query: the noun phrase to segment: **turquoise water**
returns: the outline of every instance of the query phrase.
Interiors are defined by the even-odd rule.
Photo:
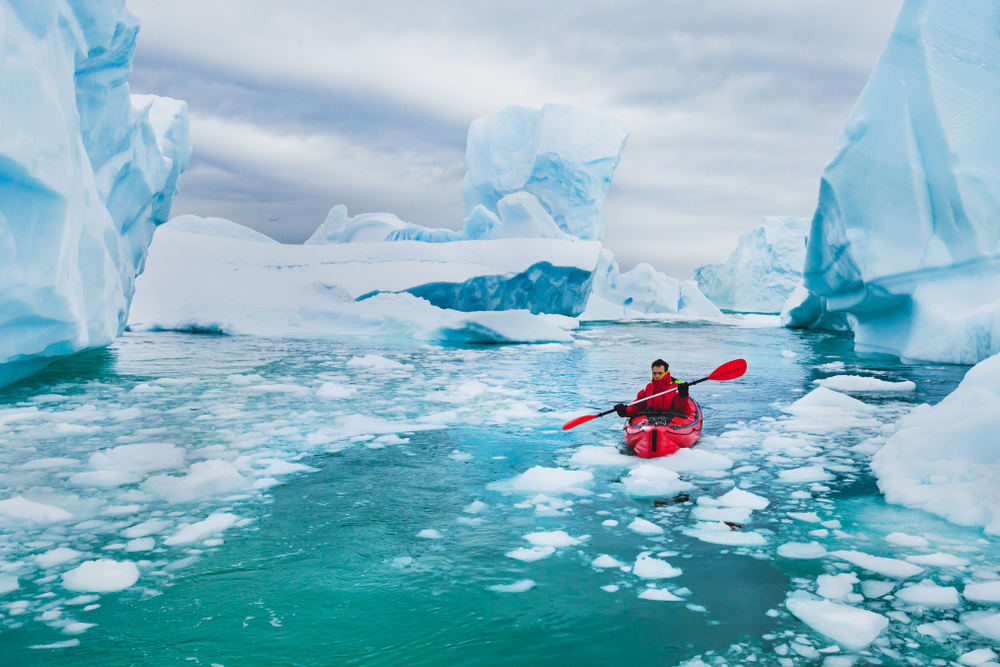
[[[0,393],[0,411],[37,408],[42,414],[9,422],[0,435],[0,497],[50,498],[69,505],[76,521],[52,526],[4,523],[0,559],[21,587],[0,597],[0,665],[252,664],[257,665],[606,665],[626,659],[672,666],[696,655],[777,665],[774,649],[797,634],[817,647],[831,645],[782,609],[786,594],[837,568],[828,560],[789,561],[773,555],[778,544],[802,538],[807,527],[781,518],[788,509],[809,510],[826,505],[788,498],[789,488],[770,481],[783,462],[768,464],[750,444],[734,454],[719,436],[747,430],[750,441],[784,418],[780,408],[813,389],[812,380],[837,373],[816,368],[839,360],[847,372],[918,382],[914,395],[865,398],[888,424],[917,402],[936,403],[958,384],[966,368],[903,364],[886,357],[858,357],[846,335],[715,325],[650,323],[583,327],[574,334],[588,345],[444,348],[380,339],[294,340],[171,334],[127,334],[110,348],[69,358]],[[611,416],[564,432],[558,429],[576,410],[605,409],[644,386],[651,358],[668,358],[675,376],[693,380],[731,358],[746,357],[751,371],[737,382],[702,384],[692,392],[706,410],[704,450],[730,454],[748,472],[681,473],[696,486],[689,497],[722,495],[737,481],[773,502],[753,520],[767,538],[766,547],[722,547],[689,537],[691,500],[630,498],[619,482],[627,469],[598,466],[588,495],[548,493],[574,504],[542,513],[504,484],[534,466],[567,466],[580,445],[618,444],[620,421]],[[135,483],[100,489],[70,483],[94,451],[134,442],[169,442],[187,450],[187,460],[245,457],[244,476],[281,482],[174,504],[142,494]],[[821,495],[852,537],[826,539],[828,549],[851,548],[887,555],[879,536],[891,531],[929,532],[960,545],[975,544],[980,535],[914,511],[884,506],[862,456],[844,449],[880,432],[877,426],[863,432],[837,432],[818,437],[828,464],[843,467]],[[45,571],[31,564],[35,555],[64,544],[86,557],[139,561],[140,581],[126,592],[101,594],[98,609],[69,608],[58,574],[80,562]],[[969,633],[938,642],[915,630],[920,623],[956,617],[957,610],[911,612],[914,622],[890,627],[880,660],[900,655],[953,658],[976,641]],[[221,543],[165,547],[161,537],[218,511],[253,520],[225,531]],[[628,564],[651,549],[684,572],[676,578],[647,583],[627,572],[591,567],[594,557],[607,553]],[[555,530],[587,538],[540,561],[525,563],[505,556],[531,532]],[[170,522],[149,552],[124,552],[122,531],[154,516]],[[19,466],[46,457],[78,459],[80,468],[25,472]],[[636,597],[650,583],[681,592],[684,602],[655,602]],[[94,627],[68,635],[41,615],[52,610]],[[667,527],[664,535],[650,538],[625,527],[636,515]],[[349,399],[323,399],[315,392],[325,382],[356,389]],[[297,462],[312,470],[270,476],[262,472],[273,461]],[[350,415],[378,416],[383,427],[344,428]],[[348,363],[375,354],[403,365],[368,368]],[[506,593],[488,589],[531,579],[530,591]],[[995,560],[992,542],[976,546],[986,568]],[[107,515],[102,507],[138,505],[130,514]],[[932,576],[943,583],[970,573],[941,571]],[[416,537],[425,528],[440,531],[440,540]],[[819,659],[790,654],[797,664],[819,664]],[[31,649],[76,639],[74,647]],[[10,614],[15,601],[27,601],[25,613]],[[385,422],[401,426],[399,435],[386,435]],[[869,608],[888,610],[892,602],[870,601]],[[260,375],[240,385],[231,375]],[[475,500],[486,505],[477,513],[466,511]],[[132,407],[142,416],[121,418]]]

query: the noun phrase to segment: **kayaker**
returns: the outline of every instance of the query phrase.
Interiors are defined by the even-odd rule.
[[[672,378],[669,372],[669,365],[663,359],[657,359],[651,363],[652,381],[646,387],[637,394],[636,400],[664,392],[676,385],[677,391],[653,398],[648,401],[629,406],[619,403],[614,408],[619,417],[631,417],[642,413],[659,412],[676,412],[686,415],[691,414],[693,407],[689,398],[688,384]]]

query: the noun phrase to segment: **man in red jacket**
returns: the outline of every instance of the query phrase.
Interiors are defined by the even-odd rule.
[[[658,412],[675,412],[688,415],[693,411],[693,407],[689,399],[688,384],[678,380],[674,380],[668,371],[669,366],[663,359],[657,359],[652,364],[652,382],[637,394],[637,401],[646,397],[661,393],[676,386],[677,390],[631,406],[620,404],[613,406],[619,417],[632,417],[641,413]]]

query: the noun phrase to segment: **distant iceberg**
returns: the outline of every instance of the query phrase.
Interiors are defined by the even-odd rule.
[[[56,357],[111,343],[125,327],[129,302],[156,225],[167,220],[177,181],[190,155],[186,103],[165,98],[129,94],[128,78],[140,20],[122,2],[33,0],[27,3],[0,2],[6,49],[0,60],[0,331],[0,387],[35,372]]]
[[[846,126],[835,155],[825,169],[810,233],[804,270],[804,286],[808,293],[795,295],[784,316],[789,327],[819,326],[839,313],[854,330],[857,350],[890,353],[908,359],[973,364],[1000,352],[1000,158],[1000,77],[999,4],[986,0],[973,0],[959,4],[938,0],[906,0],[882,55]]]
[[[604,304],[618,306],[621,316],[613,319],[629,319],[629,314],[620,309],[645,314],[681,314],[693,317],[718,317],[723,313],[700,292],[694,281],[679,281],[657,271],[649,264],[641,263],[628,272],[622,273],[614,256],[609,250],[604,249],[595,272],[592,301],[585,316],[589,319],[612,319],[609,315],[611,311]]]
[[[805,258],[805,241],[809,226],[809,220],[792,217],[765,217],[755,229],[740,236],[738,248],[722,263],[699,267],[695,271],[695,277],[701,292],[719,307],[744,312],[779,313],[792,293],[802,280],[802,269]]]

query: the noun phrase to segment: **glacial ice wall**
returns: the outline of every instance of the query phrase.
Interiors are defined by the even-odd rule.
[[[888,43],[847,123],[835,154],[823,173],[804,266],[804,284],[810,294],[796,297],[796,308],[788,308],[787,325],[810,326],[809,317],[823,310],[847,316],[859,350],[885,352],[911,359],[973,364],[1000,351],[1000,132],[1000,5],[989,0],[973,0],[959,4],[938,0],[906,0]]]
[[[131,96],[127,82],[140,21],[121,0],[81,0],[77,2],[0,0],[0,22],[4,51],[0,59],[0,333],[0,387],[38,370],[55,357],[110,343],[125,327],[130,299],[156,225],[167,220],[178,177],[190,156],[185,102],[150,96]]]
[[[745,312],[778,313],[802,279],[802,269],[805,258],[805,244],[809,223],[806,219],[790,217],[764,217],[756,228],[740,236],[738,246],[723,263],[701,266],[695,270],[695,277],[701,292],[719,307]]]

